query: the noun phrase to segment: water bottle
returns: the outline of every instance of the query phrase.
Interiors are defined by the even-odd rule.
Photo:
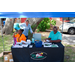
[[[34,43],[35,39],[34,41],[34,36],[32,39],[32,43]]]

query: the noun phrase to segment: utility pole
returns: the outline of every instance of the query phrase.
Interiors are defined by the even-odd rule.
[[[64,23],[64,19],[63,17],[62,28],[62,32],[63,34],[63,29]]]

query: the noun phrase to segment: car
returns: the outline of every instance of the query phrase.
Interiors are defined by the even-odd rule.
[[[59,28],[60,32],[68,32],[70,34],[75,34],[75,19],[73,19],[68,22],[66,22],[60,25]]]

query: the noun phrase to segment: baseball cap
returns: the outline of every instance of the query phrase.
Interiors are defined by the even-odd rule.
[[[19,30],[22,29],[18,27],[15,29]]]
[[[22,29],[19,27],[19,23],[15,23],[13,28],[17,30],[18,30]]]

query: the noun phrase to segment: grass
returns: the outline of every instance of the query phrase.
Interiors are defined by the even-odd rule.
[[[73,45],[69,45],[62,43],[65,47],[64,54],[64,62],[75,62],[75,45],[71,46]],[[42,36],[42,40],[43,42],[46,37],[47,39],[47,36]],[[67,57],[68,57],[68,58],[67,59]]]
[[[75,62],[75,47],[70,45],[64,45],[65,47],[64,60],[66,62]],[[68,59],[66,58],[68,55],[69,58]]]
[[[5,35],[4,34],[3,39],[2,41],[2,36],[0,36],[0,53],[3,52],[3,41],[4,39],[4,43],[5,51],[10,51],[11,49],[12,43],[13,45],[13,40],[12,35],[13,33],[9,35]]]
[[[41,37],[42,41],[43,41],[48,37],[43,36]]]
[[[0,34],[0,52],[1,54],[4,50],[5,47],[5,51],[11,51],[11,47],[13,43],[13,38],[12,37],[13,33],[9,34],[11,35],[3,35],[3,40],[2,41],[2,36]],[[4,56],[0,57],[0,62],[3,62],[3,57]],[[3,46],[3,41],[4,39],[4,49]]]
[[[61,43],[65,46],[64,55],[64,62],[75,62],[75,46],[65,44]],[[42,40],[43,42],[45,38],[48,38],[46,36],[42,36]],[[68,57],[68,58],[67,59],[67,57]]]

